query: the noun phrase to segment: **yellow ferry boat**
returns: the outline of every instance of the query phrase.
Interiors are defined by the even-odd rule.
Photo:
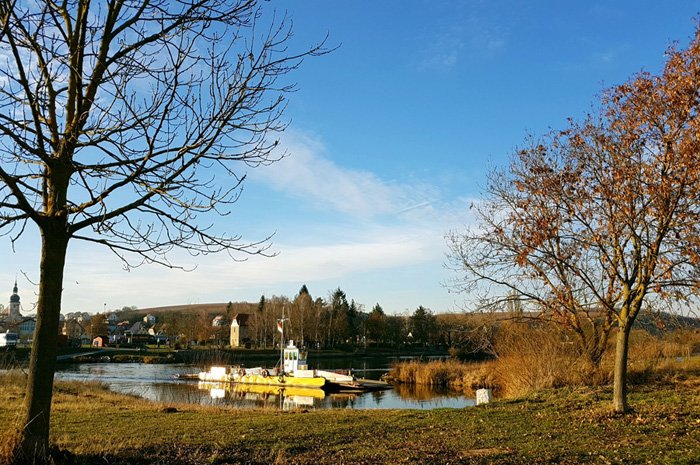
[[[209,371],[200,373],[198,377],[200,381],[226,383],[238,383],[273,386],[313,388],[323,388],[327,379],[315,370],[309,370],[304,356],[304,360],[301,359],[299,349],[295,347],[293,341],[290,341],[289,346],[284,348],[282,352],[282,368],[265,368],[261,367],[249,368],[230,366],[212,366]]]

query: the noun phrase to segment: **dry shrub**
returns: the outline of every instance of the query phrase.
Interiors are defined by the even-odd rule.
[[[663,339],[666,341],[669,346],[667,356],[670,357],[690,357],[691,355],[700,353],[700,330],[694,329],[683,328],[671,332],[665,335]]]
[[[457,361],[451,360],[434,360],[423,364],[419,365],[415,371],[416,384],[436,386],[449,386],[459,375],[465,369],[465,365]]]
[[[594,378],[596,368],[583,356],[576,343],[564,340],[560,330],[548,326],[536,327],[517,324],[502,325],[495,343],[495,350],[498,356],[493,368],[499,385],[503,387],[503,394],[507,396],[517,396],[530,391],[562,386],[583,384]]]
[[[494,390],[496,394],[501,395],[503,388],[499,382],[496,375],[496,371],[493,367],[497,362],[493,361],[478,363],[472,363],[468,365],[468,369],[461,372],[459,376],[452,385],[463,390],[472,392],[482,388],[489,388]]]
[[[641,384],[653,382],[674,383],[685,381],[690,376],[700,375],[700,359],[691,358],[700,344],[700,335],[691,330],[682,329],[666,333],[661,337],[655,336],[644,330],[634,330],[630,333],[627,374],[628,380],[634,384]],[[605,373],[609,382],[612,382],[615,354],[614,349],[606,353],[601,364],[601,373]]]
[[[652,374],[641,381],[653,381],[659,383],[677,385],[683,385],[687,387],[694,386],[696,390],[700,385],[700,357],[696,357],[687,358],[667,358],[659,361],[656,366]]]

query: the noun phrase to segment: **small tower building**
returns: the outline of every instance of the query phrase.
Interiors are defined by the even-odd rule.
[[[13,323],[22,320],[23,318],[20,311],[21,305],[20,298],[18,294],[18,289],[17,282],[15,279],[12,296],[11,294],[10,298],[10,302],[8,307],[4,311],[2,316],[5,321],[9,323]]]

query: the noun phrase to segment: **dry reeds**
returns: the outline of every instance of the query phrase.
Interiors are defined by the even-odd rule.
[[[611,335],[609,346],[600,364],[596,365],[587,358],[575,339],[569,340],[559,327],[543,325],[530,325],[503,323],[499,328],[494,341],[495,360],[478,363],[464,363],[453,360],[421,362],[413,361],[396,364],[389,374],[389,379],[395,382],[451,388],[463,391],[471,391],[482,387],[493,388],[500,396],[518,396],[530,391],[569,386],[610,384],[613,378],[615,333]],[[634,330],[630,336],[628,367],[628,379],[633,383],[639,384],[647,382],[688,383],[700,375],[700,357],[693,357],[700,349],[700,333],[692,330],[682,329],[655,336],[644,330]]]
[[[396,364],[391,372],[390,377],[404,383],[413,384],[437,386],[448,386],[465,368],[464,364],[451,360],[434,360],[425,363],[415,360],[404,363]]]
[[[580,384],[591,379],[591,373],[594,369],[579,352],[574,344],[562,339],[561,333],[551,328],[536,328],[520,325],[510,324],[501,326],[494,345],[498,359],[481,363],[465,363],[453,360],[421,362],[411,361],[398,364],[393,367],[388,378],[395,382],[445,387],[470,392],[480,388],[492,388],[500,395],[513,396],[522,394],[529,391],[574,384]]]
[[[390,381],[402,383],[438,387],[445,387],[470,392],[481,387],[498,388],[494,378],[487,368],[488,363],[466,363],[451,359],[446,360],[434,360],[427,362],[423,362],[415,360],[395,364],[392,368],[387,377]]]

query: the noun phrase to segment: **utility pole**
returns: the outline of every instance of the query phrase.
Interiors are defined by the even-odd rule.
[[[288,320],[285,316],[285,305],[283,305],[282,318],[277,320],[278,329],[281,333],[280,351],[281,355],[280,360],[280,368],[282,372],[284,368],[284,321]]]

